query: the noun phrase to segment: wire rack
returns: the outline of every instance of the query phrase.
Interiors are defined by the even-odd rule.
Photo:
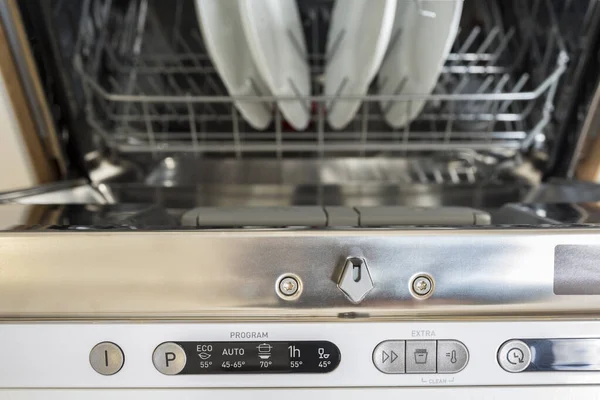
[[[270,102],[299,100],[295,98],[229,96],[204,47],[192,0],[161,1],[139,0],[120,2],[109,0],[84,0],[73,66],[82,79],[86,102],[85,113],[89,125],[114,153],[144,153],[161,158],[170,154],[192,154],[197,157],[214,155],[283,157],[295,156],[336,157],[463,151],[515,154],[544,142],[560,80],[568,65],[568,47],[561,32],[560,16],[579,2],[543,0],[515,1],[466,0],[460,32],[433,92],[382,96],[374,82],[367,96],[338,98],[321,95],[326,54],[324,50],[333,1],[309,0],[299,2],[310,56],[313,95],[304,99],[311,107],[311,122],[305,131],[296,131],[285,121],[277,107],[273,108],[273,123],[264,131],[255,130],[246,123],[234,105],[235,100]],[[359,97],[363,105],[349,126],[342,130],[331,129],[326,122],[327,109],[335,102]],[[398,102],[408,110],[417,99],[427,102],[420,115],[401,129],[392,129],[383,118],[384,108]],[[518,19],[507,19],[502,7],[512,8]]]

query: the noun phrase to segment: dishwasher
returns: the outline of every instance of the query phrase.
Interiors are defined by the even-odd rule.
[[[0,195],[0,399],[271,398],[303,399],[312,396],[346,399],[400,397],[486,399],[543,397],[549,399],[598,398],[600,383],[600,186],[586,181],[600,170],[594,150],[600,121],[600,4],[593,0],[397,0],[398,5],[419,8],[418,18],[440,18],[431,8],[450,1],[462,4],[460,24],[432,91],[381,93],[382,79],[373,79],[364,94],[332,95],[325,93],[333,52],[327,44],[335,8],[346,0],[298,0],[294,2],[305,41],[310,94],[236,96],[220,75],[197,18],[196,7],[205,0],[7,0],[0,3],[0,22],[43,154],[59,181]],[[240,102],[268,104],[268,126],[258,130],[241,111]],[[329,121],[335,104],[353,101],[361,106],[345,126],[333,128]],[[421,102],[419,114],[402,126],[392,127],[385,118],[390,107],[413,109]],[[300,103],[308,118],[305,129],[297,129],[276,103]],[[342,31],[336,41],[350,40],[350,31]],[[404,32],[391,33],[390,44]],[[251,8],[270,0],[253,0]]]

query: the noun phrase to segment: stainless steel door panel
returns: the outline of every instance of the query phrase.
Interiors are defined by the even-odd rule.
[[[0,235],[0,316],[7,317],[87,317],[227,318],[235,316],[248,318],[313,317],[384,317],[407,318],[434,316],[441,317],[506,316],[561,316],[579,314],[596,315],[600,310],[600,298],[596,296],[556,296],[553,291],[555,246],[568,244],[600,245],[600,230],[591,228],[567,229],[443,229],[374,230],[279,230],[148,232],[8,232]],[[360,257],[366,260],[374,287],[360,304],[351,304],[337,286],[337,275],[348,257]],[[296,301],[283,301],[275,291],[275,282],[285,273],[294,273],[302,279],[303,293]],[[435,280],[435,292],[426,301],[413,298],[409,286],[411,277],[420,273],[428,273]]]

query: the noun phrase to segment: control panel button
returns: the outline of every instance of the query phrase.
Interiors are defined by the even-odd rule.
[[[167,342],[160,345],[154,350],[153,357],[153,363],[156,369],[163,374],[168,375],[175,375],[181,372],[184,368],[186,364],[186,354],[182,347],[175,343]]]
[[[503,344],[498,351],[498,363],[505,371],[512,372],[521,372],[529,367],[531,360],[531,352],[529,346],[520,340],[512,340]]]
[[[90,364],[97,373],[108,376],[113,375],[120,371],[124,364],[124,354],[120,347],[111,342],[102,342],[93,347],[90,353],[89,358]]]
[[[389,374],[401,374],[405,373],[405,341],[401,340],[399,341],[385,341],[381,343],[374,349],[372,357],[375,367],[381,372]]]
[[[406,341],[406,373],[436,373],[436,340],[430,341]]]
[[[453,340],[439,340],[437,343],[437,373],[446,373],[450,374],[459,372],[465,368],[468,362],[469,358],[468,350],[463,343]]]

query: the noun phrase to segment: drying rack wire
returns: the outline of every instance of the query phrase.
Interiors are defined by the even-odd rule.
[[[146,153],[158,158],[174,154],[191,154],[196,157],[216,155],[276,157],[281,158],[295,156],[334,157],[465,151],[517,154],[543,140],[545,131],[552,118],[557,90],[569,60],[559,27],[556,6],[551,0],[513,0],[522,19],[512,26],[503,26],[494,0],[481,2],[487,10],[487,22],[480,25],[462,23],[458,39],[444,66],[438,83],[433,93],[378,95],[375,83],[368,95],[339,98],[321,95],[324,69],[327,57],[324,50],[331,4],[327,2],[299,2],[309,4],[302,9],[315,95],[301,98],[264,97],[233,97],[228,95],[204,47],[195,16],[192,0],[176,0],[165,8],[162,1],[142,0],[131,1],[124,7],[107,0],[85,0],[74,61],[75,69],[82,79],[86,101],[86,116],[90,126],[115,153]],[[264,131],[254,130],[244,120],[233,103],[241,100],[251,102],[303,101],[311,107],[311,123],[305,131],[294,131],[284,120],[277,107],[273,108],[274,122]],[[334,130],[327,126],[326,109],[337,102],[356,98],[362,100],[362,108],[346,129]],[[416,100],[426,100],[426,106],[416,119],[399,130],[386,125],[383,114],[390,104],[399,103],[408,110]],[[527,69],[526,65],[535,65],[535,70]]]

